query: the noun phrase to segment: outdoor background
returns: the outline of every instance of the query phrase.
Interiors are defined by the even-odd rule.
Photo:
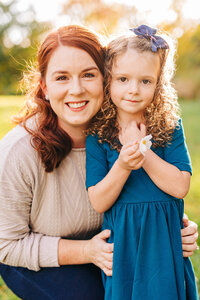
[[[25,98],[19,88],[19,83],[23,76],[23,71],[30,65],[34,63],[38,46],[48,31],[61,26],[71,24],[82,24],[103,35],[106,41],[107,36],[125,32],[133,27],[143,24],[161,28],[167,31],[177,40],[178,44],[176,59],[176,74],[174,80],[175,87],[178,91],[186,137],[193,165],[193,173],[190,192],[185,199],[185,213],[200,226],[200,123],[199,119],[200,113],[200,0],[167,0],[163,1],[153,0],[83,0],[0,0],[0,139],[13,127],[9,119],[23,105]],[[13,300],[18,298],[11,293],[0,277],[0,300]],[[197,279],[198,289],[200,294],[200,251],[196,251],[192,258]]]

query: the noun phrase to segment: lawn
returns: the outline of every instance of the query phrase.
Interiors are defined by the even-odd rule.
[[[193,168],[193,174],[191,182],[191,186],[190,191],[185,199],[185,211],[191,219],[198,223],[200,229],[200,187],[199,189],[200,181],[200,124],[199,120],[200,112],[200,101],[181,101],[182,116],[185,132],[187,142],[191,157]],[[18,111],[19,107],[22,106],[25,99],[24,97],[6,96],[0,96],[0,140],[13,126],[10,121],[10,117]],[[198,289],[200,295],[200,250],[192,256],[192,260],[198,283]],[[4,284],[0,278],[0,300],[15,300],[20,298],[15,297]],[[199,239],[199,246],[200,244],[200,237]]]

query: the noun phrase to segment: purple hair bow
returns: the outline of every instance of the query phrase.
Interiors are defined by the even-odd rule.
[[[157,52],[158,48],[167,49],[169,48],[169,46],[165,40],[162,37],[158,36],[155,35],[157,31],[157,30],[150,27],[146,25],[142,25],[137,28],[131,29],[130,30],[132,31],[137,35],[141,37],[143,37],[147,39],[151,40],[152,51],[155,52]]]

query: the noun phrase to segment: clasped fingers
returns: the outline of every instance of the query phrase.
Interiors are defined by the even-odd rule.
[[[137,144],[131,145],[126,145],[123,147],[122,148],[119,157],[119,161],[122,167],[129,170],[134,170],[138,169],[143,165],[144,161],[144,157],[141,152],[140,153],[138,142]]]

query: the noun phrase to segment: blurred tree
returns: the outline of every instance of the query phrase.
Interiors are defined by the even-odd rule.
[[[193,29],[189,29],[179,38],[178,45],[177,62],[176,83],[178,87],[180,96],[186,98],[200,98],[200,24],[197,28]]]
[[[88,26],[101,34],[107,36],[111,34],[116,33],[116,30],[121,31],[125,28],[126,29],[137,24],[138,23],[137,16],[137,10],[135,6],[128,6],[124,4],[116,3],[111,2],[103,0],[68,0],[63,6],[63,13],[69,15],[72,23],[76,22],[84,24]]]
[[[38,24],[35,20],[35,12],[31,6],[24,7],[20,7],[18,0],[12,0],[8,1],[0,2],[0,94],[16,94],[17,89],[19,81],[22,75],[22,71],[26,64],[26,59],[34,56],[36,52],[38,41],[40,34],[50,28],[50,24],[44,23],[40,23]]]
[[[183,8],[186,0],[173,0],[171,3],[169,10],[172,15],[173,13],[173,17],[172,20],[166,23],[163,22],[164,27],[168,32],[172,32],[178,28],[182,28],[184,25],[184,21],[185,21],[182,15]]]

